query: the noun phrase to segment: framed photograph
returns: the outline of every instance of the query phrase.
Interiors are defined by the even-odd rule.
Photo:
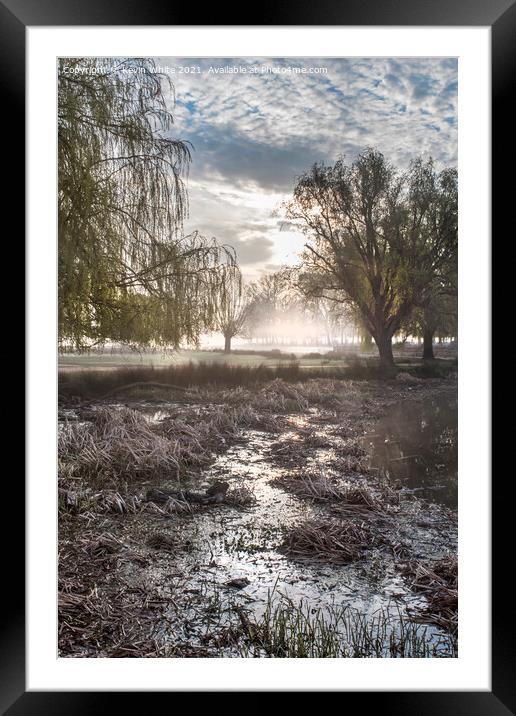
[[[133,3],[120,5],[8,2],[0,4],[6,97],[26,112],[28,386],[25,593],[20,538],[8,566],[17,600],[3,622],[1,706],[7,714],[89,712],[105,709],[106,692],[341,691],[401,713],[507,714],[516,708],[511,676],[514,658],[503,597],[492,589],[492,554],[503,559],[508,508],[492,497],[490,420],[491,270],[491,217],[501,220],[509,204],[507,184],[491,189],[491,172],[506,154],[510,116],[504,109],[513,75],[514,4],[500,1],[485,9],[462,3],[382,5],[262,8],[260,24],[230,20],[225,10],[192,26],[190,11]]]

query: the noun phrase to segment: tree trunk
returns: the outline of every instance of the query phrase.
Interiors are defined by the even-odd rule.
[[[224,336],[225,340],[224,352],[226,353],[230,353],[231,351],[231,342],[232,336],[230,335],[226,335]]]
[[[375,339],[380,357],[380,362],[382,367],[390,368],[394,367],[394,361],[392,349],[392,338],[385,336],[378,336],[378,339],[376,336]]]
[[[434,331],[425,327],[423,335],[423,360],[430,360],[434,359],[433,344],[433,339]]]
[[[365,331],[361,334],[360,343],[360,348],[361,352],[370,352],[372,349],[373,341],[372,337],[368,331],[364,330]]]

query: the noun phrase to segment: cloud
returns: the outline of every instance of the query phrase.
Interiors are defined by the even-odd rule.
[[[271,235],[277,220],[272,217],[270,209],[253,206],[253,198],[258,195],[253,187],[245,187],[233,192],[226,190],[227,182],[212,181],[196,182],[190,185],[189,192],[190,215],[185,227],[186,232],[198,230],[201,234],[210,238],[215,237],[219,243],[231,246],[235,251],[240,265],[244,267],[270,260],[274,253],[274,241]],[[271,206],[276,200],[276,195],[272,195],[270,199]]]
[[[237,187],[251,182],[265,190],[289,192],[294,185],[296,178],[314,163],[327,157],[313,145],[293,142],[288,145],[257,140],[241,131],[228,132],[226,128],[215,126],[196,134],[190,135],[194,149],[193,153],[192,174],[196,176],[202,175],[229,180]]]
[[[189,186],[190,208],[189,226],[237,247],[241,262],[255,270],[280,263],[289,252],[287,243],[296,248],[300,240],[292,226],[280,233],[277,218],[271,216],[274,207],[291,194],[296,178],[315,162],[334,162],[340,155],[351,161],[367,146],[377,147],[395,164],[404,169],[415,155],[432,155],[438,167],[455,164],[457,156],[457,61],[453,58],[419,58],[267,59],[263,58],[187,59],[160,58],[159,64],[199,66],[201,73],[173,75],[176,96],[174,136],[190,141],[194,147]],[[327,68],[327,74],[296,74],[285,70],[310,66]],[[212,67],[246,67],[247,73],[213,74],[208,71]],[[281,73],[250,73],[263,65],[281,68]]]

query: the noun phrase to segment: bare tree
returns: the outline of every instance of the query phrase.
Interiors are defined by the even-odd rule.
[[[338,341],[342,342],[343,336],[350,328],[356,329],[356,312],[349,299],[341,292],[336,295],[321,295],[319,291],[320,287],[320,278],[299,270],[298,266],[289,268],[289,277],[293,292],[297,293],[308,317],[323,327],[328,345],[332,345]]]
[[[243,327],[249,307],[247,295],[243,288],[241,274],[237,266],[228,266],[224,271],[220,287],[219,299],[216,311],[216,324],[219,331],[223,334],[225,342],[224,349],[225,353],[230,353],[232,338],[239,334]]]
[[[280,270],[263,276],[257,281],[252,283],[248,287],[247,296],[248,306],[245,320],[247,332],[250,337],[259,335],[268,342],[276,342],[278,325],[282,318],[284,318],[291,308],[291,300],[288,294],[288,280],[284,271]]]

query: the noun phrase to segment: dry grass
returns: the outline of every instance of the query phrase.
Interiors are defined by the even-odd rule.
[[[310,429],[309,430],[303,431],[301,435],[303,442],[305,448],[312,449],[329,448],[332,444],[328,437]]]
[[[344,499],[346,487],[337,483],[328,476],[320,473],[313,473],[305,471],[301,473],[289,473],[277,476],[271,483],[294,494],[298,497],[321,502],[327,502]]]
[[[171,497],[164,503],[157,504],[151,501],[145,502],[142,504],[141,511],[145,511],[163,516],[192,514],[197,511],[199,511],[201,507],[200,505],[191,503],[185,500],[182,500]]]
[[[367,456],[359,457],[352,455],[337,455],[331,458],[328,464],[337,472],[344,476],[351,474],[366,474],[369,470],[369,459]]]
[[[411,589],[424,594],[428,602],[428,607],[419,611],[415,618],[420,621],[433,623],[445,629],[453,634],[457,634],[458,622],[458,562],[456,556],[450,556],[432,563],[411,562],[404,565],[403,572],[411,577]]]
[[[96,411],[93,420],[85,424],[69,423],[63,425],[58,438],[58,453],[61,463],[73,463],[73,477],[81,480],[85,478],[96,482],[112,481],[114,486],[123,481],[129,481],[139,478],[143,479],[159,474],[163,478],[178,477],[185,451],[180,441],[173,442],[155,432],[141,413],[125,408],[118,410],[106,408],[101,408]]]
[[[145,657],[170,656],[170,650],[156,633],[157,616],[166,609],[169,600],[150,588],[132,587],[121,580],[119,574],[121,564],[135,558],[131,548],[109,532],[94,532],[86,530],[70,539],[61,538],[59,558],[59,588],[58,597],[59,619],[59,656],[80,657],[111,657],[124,656]]]
[[[362,556],[365,549],[372,546],[374,540],[368,528],[364,525],[351,520],[336,521],[332,520],[320,520],[314,519],[290,528],[286,533],[282,546],[283,551],[290,557],[300,559],[338,563],[347,563],[357,560]]]
[[[233,486],[226,494],[224,503],[232,506],[241,507],[249,507],[257,503],[256,496],[253,489],[245,485]]]
[[[108,485],[120,493],[120,485],[152,478],[161,481],[180,478],[184,475],[196,473],[213,462],[215,452],[227,448],[231,442],[239,439],[244,429],[275,429],[275,422],[272,417],[259,415],[251,406],[242,406],[227,410],[213,405],[203,416],[186,412],[184,417],[168,418],[156,424],[152,424],[139,412],[125,407],[120,409],[102,407],[92,412],[91,420],[86,423],[65,423],[60,430],[58,446],[60,485],[71,489],[75,484],[84,487],[84,481],[100,486]]]
[[[416,383],[420,383],[421,379],[415,376],[410,373],[402,371],[398,373],[395,378],[398,382],[411,384]]]
[[[320,406],[326,409],[339,410],[350,401],[354,401],[361,390],[360,384],[349,380],[338,380],[327,378],[313,378],[308,374],[302,381],[292,382],[279,378],[265,382],[262,386],[247,387],[243,385],[230,390],[217,390],[210,388],[206,391],[202,391],[205,397],[214,400],[220,400],[231,405],[238,404],[248,405],[261,414],[266,413],[286,414],[304,412],[312,406]]]
[[[269,412],[284,414],[300,412],[307,410],[309,406],[309,402],[304,395],[299,384],[291,384],[279,379],[275,379],[267,384],[254,395],[252,401],[252,406],[255,410]]]
[[[176,537],[160,532],[155,532],[147,538],[146,545],[156,550],[167,551],[167,552],[176,553],[180,544],[180,543]]]
[[[345,457],[352,457],[357,459],[361,459],[365,457],[367,453],[362,444],[361,437],[351,437],[346,439],[345,439],[339,447],[338,452],[339,455]]]
[[[185,501],[171,498],[163,504],[156,504],[151,501],[147,501],[142,494],[133,494],[110,489],[102,489],[94,491],[88,487],[82,489],[73,489],[59,488],[59,511],[60,519],[64,519],[68,516],[79,515],[86,518],[101,514],[137,514],[146,512],[163,516],[169,516],[173,514],[189,514],[193,513],[195,506]]]
[[[369,457],[366,451],[363,447],[360,438],[356,437],[350,437],[348,432],[348,436],[336,446],[334,455],[330,459],[330,464],[333,469],[342,475],[347,475],[351,473],[367,474],[369,470]],[[355,424],[354,429],[360,432],[361,426]]]
[[[376,494],[368,487],[349,486],[345,489],[345,493],[341,501],[336,506],[340,512],[346,512],[350,510],[361,510],[367,512],[383,513],[385,506],[380,497]]]
[[[343,514],[354,513],[383,512],[384,505],[379,495],[367,486],[360,487],[342,482],[335,478],[323,473],[304,471],[300,473],[292,473],[278,476],[272,483],[292,493],[301,498],[323,503],[332,503],[333,510]]]
[[[170,439],[183,441],[188,447],[189,452],[202,453],[208,450],[216,451],[225,448],[228,442],[236,440],[241,436],[243,430],[252,429],[267,431],[274,431],[280,428],[273,416],[260,415],[250,404],[236,407],[213,406],[201,416],[197,413],[186,414],[185,419],[180,417],[166,418],[155,428],[158,433],[164,435]]]
[[[271,443],[269,447],[271,460],[281,466],[294,468],[305,464],[310,452],[301,441],[292,438],[290,434],[287,434],[287,438],[284,437],[276,442]]]
[[[123,495],[119,492],[114,490],[100,490],[89,497],[89,502],[95,512],[104,513],[135,514],[141,511],[144,504],[140,496],[132,495],[127,494]]]
[[[231,387],[260,385],[275,378],[290,380],[299,380],[301,373],[298,362],[291,362],[275,367],[262,364],[256,365],[234,365],[216,362],[189,362],[189,363],[160,366],[145,365],[120,368],[113,370],[91,369],[66,372],[61,372],[59,378],[59,392],[62,397],[77,396],[84,398],[100,398],[115,391],[122,392],[127,386],[126,394],[148,395],[177,393],[177,390],[197,386],[210,386]],[[154,384],[161,384],[158,389]]]

